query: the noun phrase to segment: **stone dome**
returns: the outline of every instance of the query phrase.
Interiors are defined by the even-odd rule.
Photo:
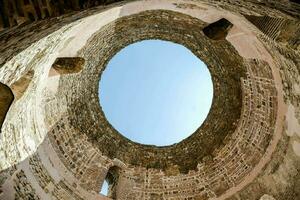
[[[42,200],[46,199],[65,200],[103,199],[138,200],[194,200],[222,199],[237,200],[254,200],[258,199],[295,200],[300,199],[300,13],[299,3],[286,0],[220,0],[192,0],[98,1],[82,0],[62,1],[40,0],[32,1],[2,0],[0,6],[0,199]],[[212,76],[214,95],[211,109],[205,121],[192,135],[178,143],[162,147],[136,143],[126,138],[109,124],[99,103],[98,92],[101,75],[110,59],[123,48],[135,42],[149,39],[158,39],[175,42],[186,47],[206,64]],[[99,194],[105,179],[109,185],[109,192],[107,196]]]

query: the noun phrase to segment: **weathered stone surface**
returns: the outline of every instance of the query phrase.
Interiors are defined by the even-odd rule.
[[[36,1],[26,0],[2,0],[0,3],[0,30],[6,28],[24,24],[25,23],[29,23],[35,21],[41,20],[46,18],[55,17],[68,13],[100,5],[103,5],[115,2],[118,0],[40,0]]]
[[[33,78],[34,72],[35,71],[30,70],[23,76],[11,85],[11,88],[13,92],[16,99],[20,99],[26,91],[29,85]]]
[[[61,74],[68,74],[77,73],[81,71],[84,65],[85,61],[83,58],[77,57],[73,58],[69,57],[70,58],[67,57],[63,58],[57,58],[53,64],[52,67],[54,71],[50,71],[50,76],[56,73]]]
[[[161,11],[149,11],[123,18],[105,26],[89,42],[79,55],[85,58],[87,66],[97,66],[81,72],[84,78],[85,84],[76,86],[75,90],[82,95],[69,99],[72,109],[67,112],[73,113],[68,119],[73,127],[85,133],[93,144],[99,147],[102,153],[112,158],[115,157],[127,163],[138,166],[149,168],[165,169],[176,164],[181,172],[186,173],[190,170],[196,169],[197,165],[202,158],[212,153],[212,151],[222,144],[225,137],[234,131],[241,114],[241,90],[239,82],[242,77],[246,77],[246,67],[242,59],[230,44],[226,41],[219,43],[214,51],[210,51],[209,47],[213,44],[199,31],[206,24],[196,19],[188,16],[173,12]],[[110,58],[122,48],[129,44],[147,38],[169,40],[182,44],[189,48],[193,53],[205,62],[210,70],[214,84],[214,97],[211,110],[206,120],[201,127],[190,137],[177,144],[166,147],[157,147],[138,144],[128,140],[118,133],[106,120],[102,110],[99,110],[99,103],[97,99],[99,76],[93,76],[102,72]],[[61,91],[65,93],[66,89],[77,77],[70,79],[66,77],[61,79],[62,83]],[[94,118],[95,120],[88,123],[84,122],[76,117],[80,114],[86,118]],[[83,108],[86,110],[94,110],[94,113],[82,113]],[[88,90],[83,85],[93,85],[94,87]],[[91,100],[89,104],[86,104],[87,97]],[[220,57],[221,54],[227,54],[228,56]],[[199,49],[208,49],[205,51],[199,51]],[[190,37],[181,37],[184,36],[190,35]],[[189,154],[188,158],[184,155]],[[79,77],[78,81],[83,78]],[[97,38],[104,38],[100,40]]]
[[[230,29],[232,28],[233,24],[228,21],[227,19],[223,18],[215,22],[210,24],[203,29],[204,34],[211,39],[216,40],[224,40],[226,37]]]
[[[259,199],[262,200],[276,200],[276,199],[269,195],[265,194]]]

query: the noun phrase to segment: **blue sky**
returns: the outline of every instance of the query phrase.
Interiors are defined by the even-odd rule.
[[[106,196],[108,195],[108,188],[109,186],[107,181],[105,180],[102,186],[100,193]]]
[[[129,45],[123,49],[112,58],[102,75],[99,89],[100,103],[107,119],[119,133],[136,142],[161,146],[170,145],[179,142],[196,131],[205,119],[210,109],[213,95],[213,86],[209,72],[205,64],[194,55],[188,49],[181,45],[170,42],[158,40],[146,40]]]

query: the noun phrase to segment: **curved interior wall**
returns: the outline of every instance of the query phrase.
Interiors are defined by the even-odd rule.
[[[49,19],[49,24],[37,23],[9,31],[1,36],[1,43],[5,43],[6,50],[1,50],[0,82],[12,88],[20,80],[26,80],[27,85],[21,92],[20,98],[14,100],[6,116],[1,131],[0,156],[1,180],[0,199],[106,199],[99,192],[102,184],[110,169],[114,167],[118,169],[118,180],[114,188],[115,199],[267,199],[297,199],[299,195],[299,158],[300,154],[299,113],[299,46],[293,41],[297,35],[283,35],[284,31],[274,34],[260,29],[257,23],[244,16],[259,16],[268,15],[279,20],[269,21],[271,28],[283,19],[287,22],[275,27],[292,26],[299,31],[299,19],[289,11],[285,12],[267,6],[261,7],[251,1],[230,4],[226,1],[219,2],[155,1],[136,1],[79,13],[58,19]],[[149,38],[170,40],[184,45],[207,64],[213,78],[215,94],[211,111],[203,125],[190,137],[175,145],[161,148],[136,144],[123,137],[108,124],[99,105],[97,94],[100,75],[109,59],[121,48],[136,41]],[[223,18],[233,24],[225,38],[220,40],[212,40],[202,32],[203,28]],[[57,58],[81,58],[80,70],[64,70],[65,73],[58,73],[54,65]],[[43,28],[36,34],[29,32],[40,26]]]

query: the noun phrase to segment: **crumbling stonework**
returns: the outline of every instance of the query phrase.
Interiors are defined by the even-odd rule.
[[[233,1],[229,0],[211,1],[156,0],[146,1],[124,2],[64,15],[59,18],[48,18],[45,6],[44,22],[39,21],[11,29],[5,29],[0,35],[0,82],[6,85],[16,97],[6,113],[0,136],[0,199],[53,199],[57,200],[110,199],[142,199],[146,200],[163,199],[173,200],[178,199],[283,200],[300,200],[300,99],[299,4],[285,0],[277,1]],[[214,86],[213,103],[210,112],[202,126],[189,137],[174,145],[162,147],[141,144],[130,141],[112,127],[105,118],[98,96],[99,80],[108,62],[116,53],[129,44],[146,39],[158,39],[172,41],[186,46],[199,58],[205,62],[211,73]],[[109,182],[110,190],[108,197],[98,194],[105,179]],[[213,26],[221,19],[227,19],[227,26]],[[210,38],[206,33],[205,27],[218,27],[212,29]],[[82,3],[91,1],[77,1]]]
[[[85,62],[86,61],[82,58],[78,57],[73,58],[71,57],[67,57],[63,58],[57,58],[53,64],[51,69],[49,73],[50,76],[56,74],[66,74],[77,73],[81,71]]]
[[[116,1],[106,0],[0,0],[0,30],[6,28],[20,25],[35,21],[41,20],[47,18],[56,17],[68,13],[73,12],[92,7],[100,5],[105,5]]]
[[[233,24],[232,24],[227,20],[224,18],[221,19],[215,22],[208,25],[207,27],[203,28],[203,33],[208,37],[211,39],[216,40],[224,40],[226,37],[230,29],[232,28]]]

